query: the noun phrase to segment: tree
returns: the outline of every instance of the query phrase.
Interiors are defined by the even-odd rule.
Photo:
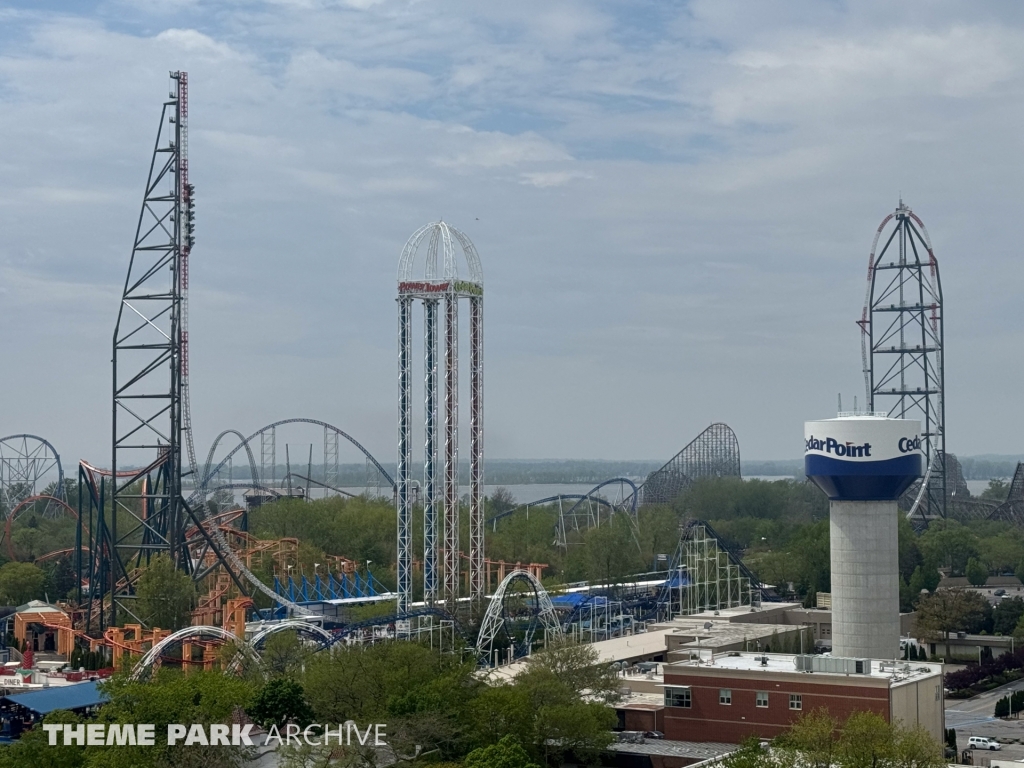
[[[920,726],[906,727],[899,723],[889,723],[875,713],[864,711],[853,714],[842,726],[822,708],[802,717],[794,723],[790,731],[774,740],[770,759],[757,761],[757,751],[752,744],[740,749],[750,757],[736,764],[725,763],[730,768],[790,768],[796,766],[803,768],[887,768],[894,765],[903,768],[945,768],[941,744]]]
[[[409,642],[387,642],[364,647],[337,647],[315,654],[307,661],[302,681],[306,699],[313,709],[316,723],[343,723],[350,719],[360,723],[388,722],[388,743],[402,754],[412,754],[418,744],[424,751],[439,750],[442,758],[460,757],[471,747],[483,746],[498,740],[502,734],[487,740],[477,739],[473,726],[477,698],[486,687],[475,675],[475,662],[462,660],[461,656]]]
[[[284,677],[270,679],[256,693],[246,710],[253,721],[267,728],[275,724],[281,727],[287,723],[292,722],[304,727],[310,724],[314,718],[312,710],[305,698],[302,686],[298,681]]]
[[[843,727],[839,745],[840,764],[845,768],[875,768],[880,765],[890,764],[895,741],[893,728],[881,715],[868,711],[861,711],[852,714]]]
[[[614,710],[602,703],[582,700],[576,690],[562,681],[552,669],[542,665],[533,665],[518,675],[512,684],[496,685],[482,692],[471,708],[476,740],[481,746],[497,742],[506,735],[512,736],[524,747],[535,762],[546,764],[558,764],[558,760],[571,753],[587,764],[597,761],[611,740],[611,731],[616,721]]]
[[[538,729],[537,746],[542,749],[547,764],[564,765],[566,756],[572,755],[585,765],[599,765],[601,756],[613,739],[611,732],[618,720],[613,709],[596,702],[574,700],[568,703],[542,707],[538,711]]]
[[[500,514],[514,509],[516,505],[516,501],[515,497],[509,489],[503,486],[499,486],[492,494],[488,500],[490,507],[490,514],[495,515]]]
[[[508,735],[502,738],[495,744],[479,748],[469,753],[463,763],[463,768],[539,768],[536,763],[532,762],[528,753],[512,736]]]
[[[526,671],[541,669],[549,671],[578,695],[590,695],[607,701],[617,698],[620,682],[615,671],[610,668],[607,663],[601,663],[597,652],[592,645],[580,643],[567,639],[549,645],[546,649],[528,657]]]
[[[795,581],[798,577],[800,565],[790,553],[778,551],[761,553],[757,557],[756,562],[751,564],[758,577],[764,584],[776,585],[778,594],[786,594],[789,589],[789,584]]]
[[[1004,696],[996,701],[994,709],[994,716],[998,718],[1005,718],[1010,716],[1010,697]]]
[[[260,538],[295,537],[306,543],[315,543],[315,549],[327,554],[344,556],[357,562],[373,561],[376,576],[383,578],[397,559],[396,520],[393,507],[386,501],[361,497],[345,498],[335,497],[307,502],[285,498],[260,507],[250,516],[250,530]],[[299,562],[307,572],[313,572],[313,561],[325,562],[309,547],[306,557]]]
[[[922,591],[926,590],[931,593],[936,589],[940,581],[941,577],[937,569],[926,565],[922,565],[916,567],[911,576],[909,584],[912,602],[916,604],[920,599]]]
[[[62,557],[49,563],[43,568],[46,578],[43,589],[44,593],[56,600],[71,596],[76,587],[77,581],[77,575],[71,557]]]
[[[159,554],[152,558],[149,565],[139,578],[136,589],[139,616],[147,626],[168,629],[178,629],[189,624],[196,597],[195,585],[189,575],[177,569],[167,554]]]
[[[86,758],[84,748],[76,746],[64,746],[59,741],[57,746],[49,746],[47,733],[42,729],[41,725],[37,725],[11,744],[6,745],[0,752],[0,767],[5,768],[39,768],[44,765],[48,768],[83,768]],[[75,725],[84,722],[81,717],[68,711],[58,710],[47,714],[42,722],[46,724],[62,723]]]
[[[969,558],[977,555],[977,535],[957,521],[949,519],[934,521],[920,538],[918,544],[926,561],[948,567],[953,575],[962,574]]]
[[[914,571],[923,564],[923,558],[918,543],[918,537],[906,516],[900,515],[898,521],[899,573],[901,577],[909,582]]]
[[[993,610],[993,632],[1001,635],[1011,635],[1024,612],[1024,598],[1018,597],[1004,597]]]
[[[510,684],[498,684],[484,689],[471,707],[472,726],[475,742],[482,745],[494,744],[507,735],[514,737],[518,743],[526,746],[532,751],[534,723],[536,715],[530,691],[525,686]]]
[[[799,760],[791,760],[812,768],[832,768],[838,749],[837,733],[839,729],[839,721],[829,714],[825,708],[819,708],[799,718],[793,725],[788,733],[784,734],[777,739],[777,745],[782,751],[792,753],[799,756]]]
[[[98,713],[97,720],[104,723],[145,723],[155,725],[156,734],[165,734],[169,723],[194,723],[207,724],[228,722],[236,707],[248,701],[253,693],[253,686],[245,680],[218,672],[193,671],[186,675],[175,669],[160,669],[149,681],[134,681],[123,675],[118,675],[102,686],[111,699]],[[162,739],[158,736],[156,747],[120,746],[107,746],[100,748],[86,748],[88,768],[163,768],[171,766],[185,768],[242,768],[246,751],[243,747],[160,746]]]
[[[986,565],[993,574],[1011,573],[1024,555],[1024,537],[1019,529],[1013,528],[1004,523],[998,525],[1002,529],[980,539],[978,545],[980,559]],[[988,523],[985,527],[994,527],[994,523]]]
[[[900,768],[945,768],[946,764],[941,745],[920,725],[908,728],[897,724],[893,729],[894,746],[891,753],[893,757],[892,765],[900,766]],[[953,738],[953,744],[955,749],[955,732]]]
[[[263,670],[267,673],[273,675],[295,675],[299,673],[311,655],[310,651],[300,640],[296,632],[292,631],[284,631],[273,634],[269,637],[260,653]]]
[[[1024,691],[1019,690],[1017,691],[1013,691],[1010,695],[1010,714],[1015,717],[1024,709]]]
[[[631,521],[626,514],[614,514],[608,524],[590,529],[584,536],[584,548],[587,561],[587,573],[590,581],[612,585],[620,583],[624,578],[643,567],[638,547],[634,538]]]
[[[800,564],[799,574],[797,580],[798,590],[807,595],[808,601],[813,600],[815,592],[829,592],[831,587],[830,532],[828,519],[802,527],[790,543],[790,550]]]
[[[972,557],[967,560],[965,574],[970,584],[974,586],[984,586],[987,581],[989,575],[988,570],[977,558]]]
[[[7,605],[21,605],[35,599],[43,598],[43,586],[46,579],[45,573],[39,568],[31,563],[10,562],[0,567],[0,599]]]
[[[760,738],[752,736],[745,740],[739,748],[728,755],[720,764],[724,768],[781,768],[779,760],[775,759],[770,750],[762,742]]]
[[[981,492],[980,498],[985,499],[989,499],[1002,502],[1007,499],[1009,491],[1009,484],[1006,480],[999,478],[994,478],[989,480],[988,487]]]
[[[961,631],[975,633],[991,628],[992,607],[984,597],[973,590],[959,589],[940,589],[932,594],[922,598],[918,605],[917,628],[919,636],[934,638],[944,638],[947,633]]]

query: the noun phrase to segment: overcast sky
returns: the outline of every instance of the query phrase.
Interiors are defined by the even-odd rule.
[[[192,414],[200,454],[223,428],[252,432],[275,419],[310,415],[351,432],[383,461],[394,461],[396,420],[396,267],[402,245],[417,227],[440,216],[469,234],[480,252],[485,274],[487,455],[496,458],[668,458],[713,420],[731,424],[746,458],[795,458],[802,452],[802,421],[834,415],[837,393],[864,401],[858,329],[871,236],[901,195],[929,227],[946,293],[947,446],[959,455],[1024,452],[1024,265],[1021,261],[1024,119],[1024,6],[1014,2],[779,1],[517,2],[77,0],[0,3],[0,434],[31,432],[49,437],[69,464],[80,457],[109,465],[110,338],[169,70],[185,69],[190,76],[190,176],[197,189],[197,242],[190,264]]]

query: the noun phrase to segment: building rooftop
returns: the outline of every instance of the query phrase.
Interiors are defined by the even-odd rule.
[[[711,742],[687,742],[645,738],[639,743],[625,742],[613,743],[607,748],[614,752],[633,754],[653,755],[688,758],[702,761],[717,758],[737,750],[740,745]]]
[[[108,695],[98,690],[98,682],[84,682],[76,684],[24,693],[14,694],[2,697],[3,701],[16,704],[37,714],[44,715],[56,710],[78,710],[108,702]]]
[[[610,663],[642,660],[666,653],[666,638],[673,630],[661,629],[598,642],[589,645],[597,651],[600,662]],[[517,662],[490,670],[491,675],[496,679],[503,680],[511,679],[526,667],[526,661]]]
[[[15,613],[19,614],[34,613],[58,613],[67,614],[64,610],[58,606],[38,600],[32,600],[27,603],[18,607]]]
[[[790,610],[802,608],[802,602],[765,602],[758,606],[745,605],[719,609],[718,611],[706,611],[682,617],[684,619],[696,619],[718,621],[737,621],[735,620],[747,621],[751,618],[749,614],[767,614],[784,613]]]
[[[801,627],[794,625],[751,623],[730,621],[729,616],[684,616],[652,626],[649,631],[592,643],[601,661],[609,664],[619,662],[631,663],[665,655],[671,648],[672,652],[713,650],[727,646],[737,647],[747,641],[752,649],[756,649],[756,642],[763,643],[775,633],[796,633]],[[518,662],[493,669],[490,674],[497,679],[510,679],[525,668],[525,661]],[[749,611],[749,606],[742,609],[725,609]],[[706,624],[712,624],[711,629],[705,628]]]
[[[656,710],[663,709],[665,705],[665,697],[661,687],[662,679],[659,675],[655,684],[659,685],[657,693],[639,691],[633,691],[629,694],[623,694],[614,704],[615,709],[644,710]],[[622,688],[629,688],[629,679],[622,679]]]
[[[893,685],[933,675],[942,675],[942,665],[937,663],[881,660],[861,660],[867,662],[864,673],[840,671],[844,664],[852,669],[853,659],[844,659],[828,656],[802,656],[790,654],[736,653],[716,655],[702,652],[700,660],[683,661],[665,665],[664,673],[682,672],[687,668],[740,670],[756,673],[781,673],[827,675],[846,678],[851,676],[890,680]],[[800,659],[808,659],[813,669],[799,670],[797,664]]]

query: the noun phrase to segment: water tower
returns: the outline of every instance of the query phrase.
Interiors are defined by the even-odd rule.
[[[830,500],[830,532],[832,603],[832,652],[837,657],[883,659],[894,659],[900,650],[897,499],[922,473],[921,426],[920,421],[888,418],[883,414],[840,414],[838,418],[805,423],[805,470],[807,477],[826,493]]]

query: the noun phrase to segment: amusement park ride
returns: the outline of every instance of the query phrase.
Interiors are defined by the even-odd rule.
[[[286,418],[247,435],[228,429],[216,437],[203,464],[197,462],[190,419],[188,305],[189,261],[194,243],[194,193],[188,167],[188,76],[173,71],[171,94],[164,102],[113,339],[112,448],[110,468],[79,463],[75,503],[56,449],[41,437],[21,433],[0,439],[0,509],[6,518],[3,537],[8,555],[16,557],[15,527],[24,514],[75,519],[75,542],[36,559],[71,558],[75,572],[77,601],[67,609],[73,621],[53,623],[62,647],[106,648],[115,665],[127,656],[139,657],[136,676],[165,661],[209,668],[226,642],[238,647],[229,668],[258,659],[264,641],[277,632],[294,631],[316,648],[412,636],[473,648],[483,664],[528,653],[535,643],[567,634],[596,640],[615,631],[609,616],[637,620],[756,603],[764,597],[761,586],[704,522],[692,521],[681,530],[678,549],[665,570],[625,587],[570,586],[561,594],[549,595],[540,581],[544,565],[490,561],[484,551],[483,444],[483,278],[479,255],[466,234],[440,220],[414,232],[402,252],[399,267],[399,431],[396,479],[352,436],[325,421]],[[897,415],[923,419],[929,472],[907,507],[923,521],[967,508],[949,501],[962,482],[955,456],[945,453],[941,290],[935,257],[924,225],[903,203],[879,228],[870,258],[868,291],[863,317],[865,378],[871,411],[890,399]],[[397,518],[397,592],[388,592],[363,565],[340,557],[316,566],[311,579],[301,572],[296,539],[259,540],[249,532],[247,511],[234,503],[236,489],[260,503],[284,496],[347,494],[339,482],[339,446],[345,441],[361,454],[367,465],[367,489],[394,499]],[[538,505],[557,505],[556,544],[567,548],[578,532],[608,523],[610,515],[625,514],[636,529],[640,506],[670,502],[698,477],[740,477],[739,444],[731,428],[715,422],[640,485],[627,478],[609,479],[582,495],[562,494],[521,505],[485,521],[493,527]],[[153,557],[162,553],[193,579],[201,596],[191,626],[176,632],[145,626],[137,612],[136,583]],[[458,310],[463,301],[469,308],[470,481],[468,554],[459,543]],[[424,451],[422,487],[412,477],[412,305],[418,300],[424,307]],[[323,430],[323,475],[314,478],[311,454],[305,474],[293,470],[286,442],[286,476],[278,479],[278,431],[293,425]],[[965,511],[1024,524],[1024,468],[1019,467],[1005,505]],[[356,622],[341,609],[371,602],[395,602],[397,613]],[[417,491],[424,513],[424,553],[417,563],[412,554],[412,514]],[[237,483],[232,462],[237,455],[248,464],[248,477]],[[424,600],[413,603],[413,575],[421,569]],[[876,258],[877,241],[890,220],[896,224]],[[424,246],[422,275],[412,273],[420,247]],[[472,616],[480,621],[475,638],[465,634]],[[253,571],[276,573],[270,586]],[[215,463],[224,439],[235,444]],[[605,496],[617,487],[617,501]]]

